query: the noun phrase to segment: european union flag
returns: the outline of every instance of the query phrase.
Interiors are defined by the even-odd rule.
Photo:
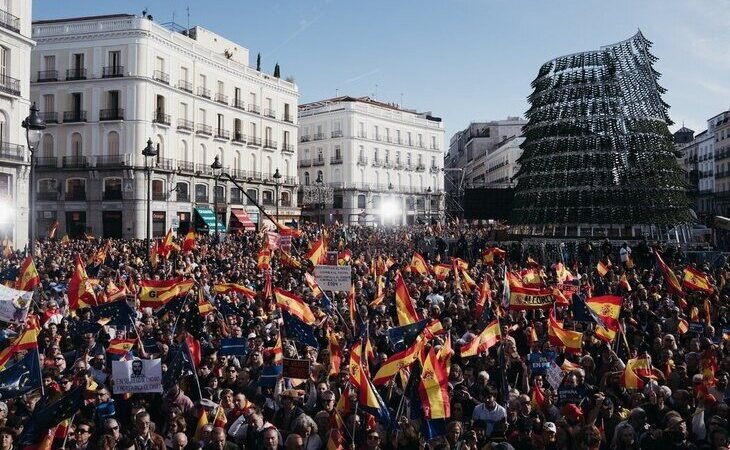
[[[136,314],[134,310],[127,304],[126,300],[122,299],[116,301],[91,307],[92,313],[95,319],[111,319],[107,324],[108,325],[119,327],[127,327],[131,330],[134,326],[132,319]]]
[[[285,311],[281,311],[287,338],[296,340],[303,344],[319,349],[319,344],[314,334],[314,328],[310,325],[307,324]]]
[[[320,291],[322,292],[322,297],[320,301],[322,306],[327,313],[331,314],[335,312],[330,298],[328,297],[324,291]]]
[[[574,320],[580,322],[596,323],[596,324],[605,328],[605,324],[601,318],[597,315],[593,309],[587,306],[584,294],[573,294],[572,299],[572,309]]]
[[[217,305],[220,313],[225,317],[232,316],[239,316],[237,317],[247,318],[247,314],[239,309],[238,307],[224,300],[220,300]]]
[[[28,392],[41,387],[41,374],[39,362],[39,356],[36,348],[26,354],[23,358],[4,370],[0,371],[0,398],[5,399],[18,397]]]
[[[391,328],[387,330],[389,339],[395,351],[398,352],[402,351],[411,346],[418,336],[423,333],[428,322],[428,318],[405,326]]]
[[[84,395],[86,388],[85,386],[79,386],[63,397],[59,400],[49,405],[44,403],[42,407],[36,407],[28,425],[19,440],[20,444],[28,444],[35,441],[39,433],[52,428],[64,420],[72,417],[75,413],[79,411],[84,404]]]
[[[446,432],[446,426],[445,419],[426,419],[424,424],[425,426],[424,434],[426,441],[442,436],[445,436]]]
[[[163,375],[163,389],[166,391],[170,389],[173,385],[183,377],[187,375],[193,374],[195,370],[192,358],[186,345],[181,345],[181,346],[170,348],[171,357],[170,362],[166,371]]]
[[[184,305],[187,300],[187,296],[178,296],[172,300],[167,303],[154,313],[157,318],[161,319],[167,315],[175,320],[180,315]]]
[[[218,354],[221,356],[245,356],[248,352],[247,338],[222,338],[220,341],[220,348]]]
[[[145,353],[152,354],[157,353],[159,350],[158,343],[156,339],[154,338],[145,338],[142,342],[142,343]]]

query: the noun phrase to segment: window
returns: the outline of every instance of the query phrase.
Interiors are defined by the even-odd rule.
[[[49,158],[54,156],[54,142],[52,134],[44,134],[42,142],[42,157]]]
[[[323,175],[323,171],[319,170],[317,173],[317,177],[316,181],[319,183],[323,183],[324,181]]]
[[[272,139],[272,128],[270,127],[266,127],[265,130],[265,140],[267,141],[271,141]]]
[[[158,117],[165,114],[165,97],[162,95],[156,95],[156,110],[158,114]],[[157,120],[160,121],[162,120]]]
[[[46,112],[54,112],[55,110],[55,96],[52,94],[46,94],[48,95],[43,95],[43,111]]]
[[[103,200],[122,200],[122,178],[108,178],[104,180]]]
[[[165,62],[163,58],[158,56],[156,58],[156,70],[160,72],[165,72]]]
[[[202,74],[200,74],[199,77],[199,87],[206,88],[207,83],[207,79],[206,75]]]
[[[188,107],[187,103],[181,102],[179,106],[178,113],[179,117],[186,120],[188,119]]]
[[[257,98],[255,93],[250,93],[250,97],[249,102],[251,105],[257,105]]]
[[[73,68],[74,70],[79,71],[80,69],[84,69],[84,54],[82,53],[76,53],[78,54],[73,54]]]
[[[113,131],[108,134],[107,139],[107,154],[110,156],[119,156],[119,133]]]
[[[241,97],[241,89],[237,87],[234,90],[234,99],[235,101],[234,106],[239,106],[240,101],[242,100]]]
[[[180,67],[180,79],[186,82],[188,82],[189,81],[188,68],[186,67]]]
[[[396,151],[395,156],[395,164],[400,164],[400,151]]]
[[[108,56],[109,57],[108,61],[108,65],[114,68],[119,68],[121,65],[121,51],[117,50],[115,51],[109,51]]]
[[[240,204],[242,204],[242,194],[240,189],[236,187],[232,187],[230,193],[231,191],[231,203]]]
[[[221,202],[225,202],[225,187],[220,185],[214,187],[214,194],[216,201]]]
[[[247,189],[246,191],[249,198],[253,200],[254,202],[258,202],[258,191],[255,189]],[[252,200],[248,200],[248,204],[252,204],[254,203],[250,201]]]
[[[82,94],[80,93],[72,93],[71,96],[72,111],[76,113],[75,115],[78,116],[80,111],[82,110],[83,101]]]
[[[207,203],[208,201],[208,186],[205,184],[196,184],[195,187],[195,201],[198,202],[202,202]]]
[[[283,144],[286,148],[287,145],[289,145],[289,140],[290,132],[288,131],[284,131],[283,134]]]
[[[12,196],[12,176],[9,174],[0,173],[0,199],[9,200]],[[50,182],[51,180],[40,180],[42,181],[46,181]],[[39,188],[39,193],[41,192]]]
[[[335,194],[333,198],[333,208],[343,208],[343,195],[341,194]]]
[[[165,191],[164,180],[152,180],[152,200],[166,200],[166,195]]]
[[[199,113],[198,122],[201,124],[206,124],[206,110],[201,108],[200,110],[199,108]]]
[[[317,161],[321,162],[324,161],[323,150],[320,146],[317,150]]]
[[[287,206],[285,207],[291,206],[291,200],[290,193],[286,191],[280,192],[281,196],[281,206]]]
[[[81,134],[77,133],[73,133],[71,140],[71,152],[70,156],[77,157],[81,157],[83,152],[82,143],[82,139]]]
[[[372,205],[374,209],[379,209],[380,205],[380,197],[378,196],[374,196],[372,199]]]
[[[341,160],[342,158],[341,146],[339,145],[335,145],[334,148],[334,159],[337,160]]]
[[[73,179],[68,179],[66,189],[66,200],[75,201],[86,201],[85,179],[75,178]]]
[[[290,115],[290,105],[287,103],[285,103],[284,106],[284,120],[287,121],[291,121],[292,119]]]
[[[257,127],[256,123],[252,122],[250,124],[250,134],[251,138],[255,139],[257,136]]]
[[[224,118],[223,114],[217,114],[217,128],[219,132],[220,133],[225,127]]]
[[[366,196],[364,195],[358,195],[357,202],[357,208],[362,209],[366,208]]]
[[[310,184],[310,176],[309,172],[304,172],[304,185],[309,186]]]
[[[389,164],[389,151],[387,148],[385,151],[385,158],[384,162],[387,164]]]
[[[359,122],[359,137],[364,137],[366,136],[365,131],[365,126],[363,122]]]
[[[45,55],[43,59],[44,63],[44,67],[46,71],[51,71],[56,69],[56,59],[55,55]]]
[[[7,48],[0,46],[0,75],[4,77],[9,74],[9,66],[8,68],[9,60],[9,51]]]
[[[176,201],[181,202],[187,202],[190,200],[189,195],[189,190],[188,183],[182,182],[178,182],[175,189],[176,195]]]
[[[262,194],[262,203],[265,205],[273,205],[274,203],[274,199],[273,192],[268,190],[264,190]]]
[[[113,110],[117,110],[119,107],[119,91],[115,90],[112,90],[107,92],[107,108]],[[159,95],[158,98],[160,97]]]
[[[57,200],[57,181],[54,179],[41,179],[38,183],[38,190],[39,198],[54,200]]]
[[[226,93],[225,92],[225,87],[224,82],[220,81],[218,81],[217,86],[217,93],[222,94]]]
[[[374,126],[374,136],[376,140],[380,140],[379,129],[378,125]]]
[[[242,140],[242,123],[240,119],[234,119],[234,140]]]
[[[362,162],[365,158],[365,153],[364,146],[360,145],[362,146],[359,146],[359,158]],[[377,158],[377,153],[376,155],[376,160]]]

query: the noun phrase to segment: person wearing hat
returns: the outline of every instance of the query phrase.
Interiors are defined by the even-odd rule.
[[[297,404],[300,398],[300,391],[293,389],[286,389],[279,395],[279,399],[281,407],[274,415],[272,422],[281,432],[283,437],[286,437],[292,430],[292,425],[295,419],[305,412]]]

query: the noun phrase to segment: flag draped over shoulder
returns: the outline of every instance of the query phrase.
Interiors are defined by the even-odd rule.
[[[395,288],[395,299],[398,322],[400,326],[408,325],[419,321],[420,318],[415,308],[407,287],[400,273],[396,273]]]
[[[309,325],[313,325],[316,320],[314,315],[309,306],[302,298],[295,294],[277,287],[273,289],[277,305],[284,311],[288,312],[303,322]]]
[[[498,320],[494,320],[490,324],[486,326],[484,330],[470,341],[462,346],[460,352],[462,358],[470,357],[486,351],[500,341],[501,338]]]
[[[31,291],[40,284],[40,278],[31,256],[27,256],[23,261],[20,267],[19,276],[16,283],[15,289],[25,291]]]
[[[678,295],[682,295],[682,287],[676,275],[666,264],[663,260],[661,256],[659,251],[655,251],[655,256],[659,267],[663,275],[665,281],[669,290],[673,293]]]
[[[706,275],[690,266],[686,266],[683,272],[683,276],[682,285],[688,288],[710,294],[713,294],[714,290]]]
[[[622,298],[618,296],[606,295],[604,296],[592,297],[586,301],[586,305],[596,313],[600,318],[604,325],[598,325],[595,331],[595,336],[607,343],[611,343],[615,338],[619,328],[619,324],[618,320],[621,312]]]
[[[177,278],[170,280],[142,280],[140,284],[141,288],[139,298],[141,307],[150,307],[154,309],[160,308],[176,297],[187,294],[194,285],[194,281]]]

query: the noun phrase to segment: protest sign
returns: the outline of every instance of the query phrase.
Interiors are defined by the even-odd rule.
[[[11,323],[25,323],[30,303],[32,302],[33,292],[29,291],[22,291],[10,288],[0,284],[0,321]]]
[[[288,378],[307,379],[309,378],[310,370],[310,361],[307,359],[295,359],[283,358],[283,376]]]
[[[351,267],[350,265],[345,265],[341,266],[335,265],[317,265],[314,272],[315,278],[320,288],[325,291],[340,291],[347,292],[350,290],[352,282]]]
[[[113,390],[115,394],[126,393],[163,393],[162,384],[161,359],[146,360],[138,359],[124,361],[112,361],[112,370]]]

